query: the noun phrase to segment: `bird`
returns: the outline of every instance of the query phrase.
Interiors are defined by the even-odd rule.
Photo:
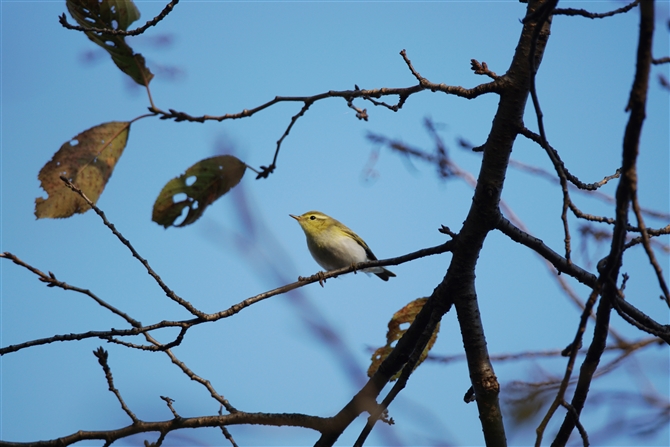
[[[353,231],[337,220],[319,211],[310,211],[299,216],[289,214],[289,216],[297,220],[305,234],[309,251],[316,262],[323,268],[328,271],[350,266],[357,263],[368,261],[378,260],[366,243]],[[382,267],[363,268],[363,271],[373,273],[384,281],[396,276],[394,273]]]

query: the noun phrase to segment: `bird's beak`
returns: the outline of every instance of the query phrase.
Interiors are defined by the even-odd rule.
[[[300,220],[300,217],[299,216],[295,216],[295,215],[290,214],[288,215],[298,221]]]

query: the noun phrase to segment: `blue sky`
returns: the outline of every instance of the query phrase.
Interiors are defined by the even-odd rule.
[[[427,92],[412,96],[397,114],[361,101],[355,104],[368,110],[369,122],[359,121],[341,98],[316,102],[285,138],[275,174],[257,182],[249,171],[237,189],[214,204],[196,224],[166,230],[151,221],[152,204],[164,184],[197,161],[226,150],[253,166],[269,164],[277,141],[301,104],[279,104],[244,120],[199,124],[143,119],[132,125],[127,147],[97,205],[175,291],[204,312],[220,311],[246,298],[319,271],[308,252],[301,229],[289,215],[316,209],[338,218],[364,238],[379,258],[392,257],[445,242],[438,227],[460,228],[471,202],[472,189],[460,179],[439,180],[433,167],[380,150],[365,137],[370,131],[431,151],[432,141],[422,124],[427,117],[436,122],[456,164],[477,175],[480,156],[457,148],[458,137],[477,145],[485,142],[498,101],[494,94],[470,100]],[[311,95],[331,90],[410,86],[417,83],[398,53],[405,48],[416,69],[431,81],[470,87],[488,80],[471,72],[470,59],[484,61],[499,75],[507,70],[518,39],[526,6],[517,2],[182,2],[161,24],[129,42],[156,75],[150,86],[156,106],[196,115],[233,113],[262,104],[275,96]],[[187,313],[169,299],[92,212],[62,220],[34,220],[34,199],[43,196],[36,174],[62,144],[84,130],[104,122],[129,120],[146,113],[146,94],[114,66],[109,57],[80,33],[63,29],[56,18],[67,9],[62,1],[2,1],[1,248],[63,281],[90,290],[143,323],[189,318]],[[447,253],[391,268],[398,276],[387,283],[365,275],[349,275],[258,303],[231,318],[193,328],[175,354],[241,410],[334,415],[359,388],[369,363],[369,348],[383,345],[387,322],[394,312],[413,299],[429,295],[444,275],[451,257]],[[49,439],[77,431],[118,428],[130,422],[110,392],[92,351],[101,345],[108,350],[117,388],[141,419],[162,420],[172,417],[159,395],[172,397],[181,416],[214,415],[219,409],[203,387],[187,379],[163,354],[132,351],[97,339],[31,348],[1,357],[0,439],[10,441]],[[637,41],[638,16],[636,12],[599,21],[556,16],[537,82],[548,138],[573,174],[590,183],[618,168]],[[476,284],[490,354],[565,348],[577,329],[579,310],[562,293],[538,256],[493,231],[480,255]],[[461,403],[470,379],[464,362],[447,365],[424,363],[389,410],[397,425],[376,427],[369,445],[478,445],[483,441],[475,406]],[[82,295],[44,287],[31,273],[5,260],[0,262],[1,346],[57,334],[123,327],[124,323]],[[640,198],[643,206],[669,213],[669,93],[658,85],[657,76],[668,73],[668,66],[654,67],[640,156]],[[502,197],[533,234],[560,253],[563,242],[560,188],[545,180],[510,168]],[[635,361],[595,382],[593,391],[652,389],[668,397],[668,347],[650,348]],[[631,274],[626,297],[666,325],[669,311],[656,297],[661,293],[641,247],[628,253],[623,270]],[[305,429],[239,426],[229,429],[240,445],[309,445],[318,435]],[[563,375],[565,359],[493,363],[501,384]],[[434,353],[446,356],[463,352],[455,314],[451,312],[444,318]],[[221,433],[213,429],[173,433],[165,445],[224,445]],[[512,155],[515,160],[554,172],[541,148],[519,136]],[[668,2],[658,2],[654,56],[668,56]],[[612,206],[575,193],[576,204],[591,214],[612,215]],[[311,328],[316,324],[333,328],[341,341],[339,351],[324,344]],[[585,267],[606,254],[606,246],[590,246],[588,258],[575,245],[575,261]],[[533,440],[534,426],[508,429],[510,444],[526,444]],[[620,2],[564,2],[560,5],[604,11],[621,6]],[[157,15],[164,3],[140,1],[141,22]],[[643,337],[614,315],[613,327],[632,340]],[[600,427],[608,413],[586,410],[586,427]],[[340,440],[351,445],[366,421],[361,417]],[[650,445],[668,445],[667,429],[648,440]],[[118,445],[140,445],[152,435],[128,439]],[[524,121],[532,131],[538,128],[530,107]],[[587,299],[588,290],[571,280],[580,298]],[[657,251],[667,279],[669,258]],[[165,342],[175,335],[167,330],[155,335]],[[628,446],[630,437],[607,441]],[[648,220],[653,228],[668,224],[662,220]],[[613,194],[615,181],[602,190]],[[570,220],[575,237],[579,222]],[[240,216],[245,209],[253,225]]]

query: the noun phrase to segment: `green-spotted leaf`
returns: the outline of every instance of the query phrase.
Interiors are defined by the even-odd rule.
[[[414,320],[427,301],[427,298],[419,298],[409,303],[394,314],[388,325],[388,329],[386,337],[387,341],[386,345],[376,350],[371,357],[372,362],[368,370],[368,376],[372,377],[382,363],[393,350],[393,344],[399,340],[406,332],[407,328],[401,329],[400,326],[404,324],[408,327]],[[416,367],[424,361],[435,342],[439,331],[439,322],[419,360]],[[400,371],[390,379],[395,381],[400,375]]]
[[[154,204],[152,217],[153,221],[165,227],[174,226],[181,227],[192,223],[201,217],[207,207],[239,183],[246,170],[246,164],[235,157],[230,155],[222,155],[202,160],[187,169],[184,174],[169,181],[162,190]],[[186,207],[190,208],[185,218],[180,224],[174,225],[175,221]],[[183,200],[174,201],[176,195],[186,195]]]
[[[37,218],[64,218],[69,217],[76,213],[83,213],[90,208],[83,199],[67,187],[60,178],[61,174],[67,178],[84,192],[93,203],[97,201],[112,174],[113,170],[125,147],[127,142],[130,127],[130,122],[109,122],[88,129],[62,145],[49,162],[40,171],[38,177],[42,187],[48,194],[48,199],[36,198],[35,214]]]
[[[127,30],[130,24],[139,19],[140,15],[139,11],[131,0],[67,0],[66,4],[69,12],[79,25],[90,28],[100,28],[120,30]],[[91,32],[85,32],[89,39],[109,52],[114,62],[120,70],[127,74],[137,83],[141,85],[147,85],[154,76],[147,67],[143,56],[139,53],[135,54],[132,49],[125,41],[125,37]]]

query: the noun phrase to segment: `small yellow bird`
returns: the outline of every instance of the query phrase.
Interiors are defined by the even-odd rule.
[[[288,214],[298,221],[306,236],[308,248],[315,261],[323,268],[328,271],[350,266],[354,264],[377,259],[366,243],[353,231],[340,222],[318,211],[310,211],[300,216]],[[382,267],[374,267],[362,270],[373,273],[385,281],[397,275]]]

